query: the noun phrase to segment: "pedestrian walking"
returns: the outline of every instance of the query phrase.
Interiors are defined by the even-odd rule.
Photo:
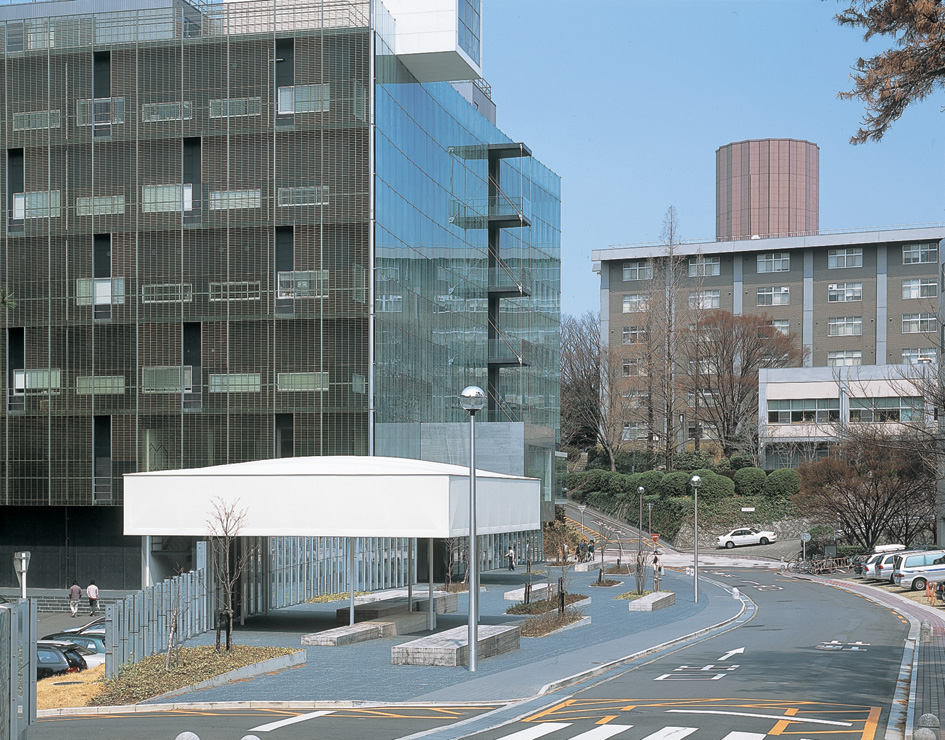
[[[515,555],[513,547],[510,545],[507,552],[508,566],[509,571],[514,571]]]
[[[595,553],[595,542],[593,538],[590,538],[588,545],[588,551],[590,560],[593,561]]]
[[[74,619],[77,615],[82,592],[81,587],[80,588],[76,580],[68,590],[68,594],[70,605],[71,615]]]
[[[91,580],[89,585],[86,590],[86,594],[89,602],[90,616],[95,616],[97,610],[97,606],[99,595],[99,590],[94,580]]]
[[[566,563],[569,562],[570,556],[570,550],[569,545],[566,541],[563,548],[564,554],[564,560]]]

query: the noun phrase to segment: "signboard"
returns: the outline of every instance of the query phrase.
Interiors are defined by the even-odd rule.
[[[805,532],[801,534],[801,540],[806,543],[807,542],[811,540],[811,536],[809,532]]]
[[[651,534],[652,539],[654,542],[658,542],[660,535],[656,533],[652,533],[654,534]]]
[[[741,507],[741,511],[744,512],[753,512],[755,511],[755,507]]]

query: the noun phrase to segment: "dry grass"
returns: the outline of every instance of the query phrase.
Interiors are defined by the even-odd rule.
[[[342,592],[338,593],[323,594],[309,599],[305,603],[328,603],[338,601],[346,600],[350,599],[350,592]],[[355,597],[363,596],[369,593],[365,591],[355,591]]]
[[[95,668],[80,672],[51,677],[38,681],[36,690],[37,698],[37,709],[41,710],[48,709],[89,706],[90,702],[102,690],[105,668],[103,664]]]
[[[567,609],[563,616],[554,611],[531,617],[523,622],[521,628],[521,636],[526,637],[538,637],[546,635],[582,619],[583,615],[577,609]]]
[[[618,585],[623,582],[616,580],[606,579],[602,581],[596,581],[590,584],[593,587],[612,587]]]
[[[628,592],[618,595],[614,598],[620,599],[627,600],[635,600],[642,597],[654,592],[650,590],[644,590],[642,594],[635,591]]]
[[[533,601],[527,604],[519,603],[513,605],[507,608],[506,613],[516,615],[535,615],[544,614],[558,609],[558,600],[556,596],[550,600],[539,600]],[[566,593],[565,598],[566,606],[587,598],[586,595]]]

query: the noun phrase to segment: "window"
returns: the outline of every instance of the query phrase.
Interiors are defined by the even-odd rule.
[[[933,279],[907,279],[902,282],[902,299],[935,298],[938,296],[938,287],[937,280]]]
[[[638,358],[628,358],[623,360],[622,367],[624,377],[632,377],[645,375],[645,367],[642,361]]]
[[[117,97],[107,98],[84,99],[76,101],[76,126],[82,126],[124,124],[124,106],[125,102],[123,97]]]
[[[278,273],[277,299],[310,298],[323,298],[327,295],[328,279],[328,270],[310,270],[308,271],[283,271]]]
[[[277,191],[277,202],[279,207],[285,207],[311,205],[327,205],[329,201],[329,195],[328,186],[301,186],[299,187],[280,187]]]
[[[249,301],[259,300],[261,296],[261,281],[232,281],[230,282],[210,282],[209,287],[209,301],[214,302]]]
[[[938,261],[938,244],[930,243],[928,244],[904,245],[902,249],[902,264],[914,264],[933,263]]]
[[[839,398],[827,398],[825,399],[802,399],[768,400],[768,424],[795,424],[840,422]]]
[[[761,254],[757,256],[757,273],[784,272],[790,270],[790,257],[788,253],[770,253],[768,254]]]
[[[76,395],[123,395],[125,392],[125,378],[122,374],[113,376],[78,376],[76,379]]]
[[[922,348],[904,348],[902,351],[902,362],[905,364],[917,364],[920,358],[927,358],[932,361],[936,361],[937,355],[937,349],[930,347]]]
[[[934,313],[916,313],[914,314],[903,314],[902,319],[902,334],[915,333],[922,333],[935,331],[937,321]]]
[[[862,317],[858,316],[849,316],[845,317],[832,317],[828,319],[828,336],[857,336],[862,335]]]
[[[76,291],[76,305],[119,305],[124,304],[124,277],[100,278],[78,279]]]
[[[184,388],[193,388],[193,366],[152,366],[141,368],[142,374],[142,382],[141,389],[142,393],[173,393],[178,394],[183,393]]]
[[[394,294],[389,295],[379,294],[375,296],[375,309],[377,313],[401,313],[403,310],[403,296]]]
[[[141,199],[141,211],[146,213],[151,212],[189,212],[193,210],[193,187],[190,183],[183,185],[158,185],[142,186]]]
[[[59,395],[61,387],[61,369],[13,369],[13,394],[24,394]]]
[[[862,267],[863,263],[863,248],[853,247],[828,250],[828,269],[836,269]]]
[[[329,108],[329,84],[319,84],[286,86],[278,88],[278,113],[283,115],[296,113],[327,112]]]
[[[221,393],[260,392],[261,386],[261,375],[258,373],[233,373],[229,374],[209,374],[208,391],[211,393]]]
[[[649,394],[647,391],[635,390],[625,394],[624,397],[626,399],[628,408],[635,409],[645,408],[649,403]]]
[[[689,308],[692,310],[703,310],[720,308],[720,290],[702,290],[700,291],[691,291],[689,294]]]
[[[16,131],[60,128],[60,110],[50,110],[48,111],[22,112],[13,114],[13,130]]]
[[[877,398],[850,398],[850,423],[878,423],[916,421],[922,419],[923,409],[923,399],[919,397],[881,397]]]
[[[398,264],[393,266],[377,267],[375,269],[376,278],[378,282],[395,281],[399,281],[400,277],[400,272]],[[438,279],[447,279],[446,277],[442,278],[438,277]]]
[[[845,283],[828,284],[828,302],[843,302],[862,301],[862,282],[847,282]]]
[[[862,363],[862,350],[842,350],[840,351],[828,351],[827,358],[827,367],[854,366],[860,366]]]
[[[166,303],[189,302],[193,301],[193,295],[192,284],[151,284],[141,286],[141,302],[146,304],[151,303]]]
[[[79,197],[76,200],[76,216],[104,215],[112,215],[123,214],[125,209],[125,199],[123,195],[107,196]]]
[[[285,372],[277,374],[277,390],[293,392],[300,391],[328,391],[328,372]]]
[[[40,218],[56,218],[60,216],[60,190],[46,191],[20,193],[13,193],[13,210],[12,219],[17,220]]]
[[[257,208],[261,207],[261,191],[257,189],[248,189],[246,190],[216,191],[211,191],[209,195],[209,205],[211,210],[224,210]]]
[[[720,275],[720,256],[708,256],[699,255],[689,258],[689,277],[716,276]]]
[[[757,305],[759,306],[790,305],[790,288],[785,285],[780,287],[762,287],[757,289]]]
[[[648,260],[636,260],[623,264],[623,281],[636,280],[651,280],[653,277],[653,266]]]
[[[622,431],[622,441],[643,441],[648,439],[648,430],[646,424],[638,423],[625,422]]]
[[[622,309],[623,313],[630,313],[643,312],[647,310],[647,302],[645,294],[629,294],[623,296]]]
[[[628,327],[623,327],[622,334],[623,344],[635,344],[642,343],[646,338],[647,332],[645,327],[635,326]]]
[[[702,390],[698,395],[693,391],[687,392],[687,401],[690,408],[696,408],[697,402],[699,406],[703,408],[716,406],[720,396],[718,391],[710,390]]]
[[[141,114],[141,120],[144,122],[154,122],[188,120],[192,120],[192,102],[188,101],[181,102],[151,103],[142,105]]]
[[[784,335],[788,335],[790,332],[790,319],[774,319],[768,321],[768,325],[774,328]]]
[[[210,99],[210,118],[222,118],[260,115],[261,111],[261,100],[258,96],[248,98]]]

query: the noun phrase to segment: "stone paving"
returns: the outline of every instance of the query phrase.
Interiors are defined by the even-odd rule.
[[[522,638],[520,649],[480,661],[476,674],[462,668],[391,665],[391,647],[431,633],[421,632],[409,637],[382,638],[341,647],[307,647],[307,664],[249,681],[206,689],[175,697],[172,702],[251,701],[489,701],[534,697],[544,686],[677,638],[682,638],[738,616],[743,606],[727,591],[705,580],[698,605],[692,602],[691,577],[668,571],[662,587],[676,592],[676,606],[654,612],[628,613],[626,601],[612,598],[635,587],[632,578],[624,577],[622,586],[604,589],[591,586],[597,573],[571,573],[569,591],[594,597],[592,603],[582,610],[593,618],[590,624],[542,638]],[[334,616],[338,602],[330,604],[308,604],[281,610],[265,618],[255,618],[235,632],[237,644],[265,644],[300,648],[300,635],[335,626]],[[482,625],[520,625],[522,618],[505,615],[505,591],[522,587],[529,577],[523,571],[494,570],[481,575],[484,589],[479,596]],[[458,613],[437,615],[437,631],[466,625],[467,596],[461,593]],[[212,644],[214,636],[208,633],[187,644]]]

